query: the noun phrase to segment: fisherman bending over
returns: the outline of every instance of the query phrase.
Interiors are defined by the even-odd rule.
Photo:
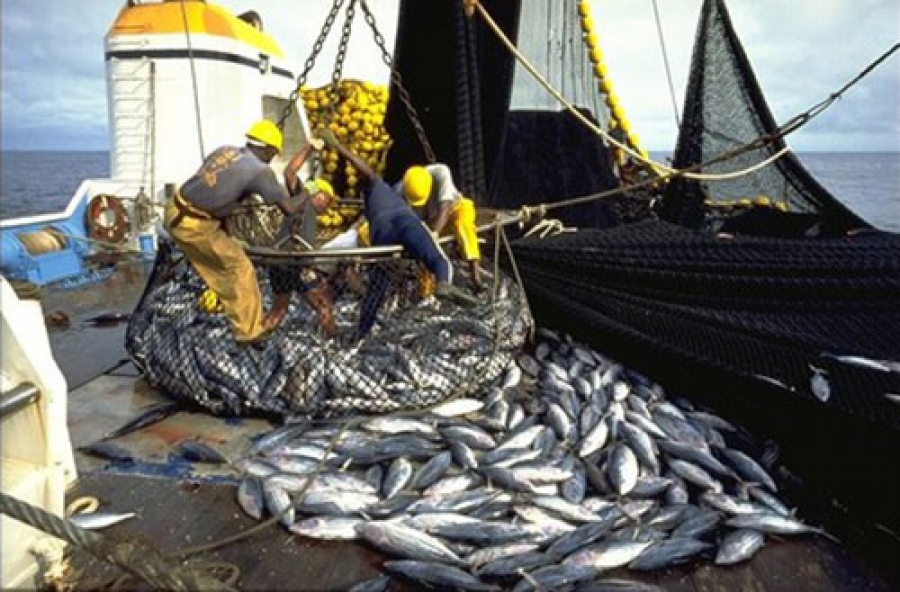
[[[376,246],[397,244],[401,245],[435,275],[437,282],[435,294],[438,298],[451,300],[462,306],[471,307],[477,304],[477,299],[452,284],[452,266],[433,235],[402,197],[395,192],[367,163],[338,142],[333,132],[327,129],[322,132],[322,139],[355,167],[366,182],[364,208],[371,244]],[[374,321],[375,313],[386,293],[387,283],[384,278],[372,277],[361,315],[357,338],[364,338]],[[381,269],[376,266],[375,272]]]
[[[246,134],[247,141],[244,147],[225,145],[214,150],[205,160],[197,172],[183,184],[167,204],[164,223],[166,229],[208,286],[218,294],[224,312],[232,322],[237,342],[248,343],[267,338],[278,324],[273,316],[263,317],[261,293],[252,264],[239,243],[227,234],[221,222],[230,214],[242,198],[254,193],[260,195],[265,203],[276,204],[288,216],[298,212],[306,199],[304,194],[293,199],[278,181],[273,171],[268,165],[283,146],[282,134],[276,125],[267,120],[260,120],[252,125]],[[286,186],[293,187],[296,182],[296,174],[302,161],[303,149],[292,158],[284,172]]]
[[[437,163],[424,166],[412,166],[405,173],[402,181],[395,185],[395,190],[406,199],[415,212],[419,215],[436,235],[440,236],[448,223],[452,226],[461,258],[469,262],[473,289],[481,291],[480,266],[480,249],[478,241],[476,222],[476,211],[473,201],[463,196],[453,183],[450,168],[443,164]]]

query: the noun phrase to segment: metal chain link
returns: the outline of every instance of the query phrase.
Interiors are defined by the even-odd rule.
[[[342,100],[340,87],[340,83],[342,76],[342,72],[352,30],[352,23],[355,16],[355,7],[357,0],[350,0],[346,13],[345,19],[335,61],[335,65],[332,73],[331,86],[331,100],[328,120],[327,118],[326,125],[334,120],[337,110],[337,106]]]
[[[404,106],[408,116],[430,164],[437,161],[435,154],[429,142],[416,110],[411,101],[409,94],[403,85],[401,75],[393,66],[393,60],[385,45],[385,40],[378,29],[374,17],[367,4],[366,0],[358,0],[364,13],[365,20],[372,30],[376,44],[381,51],[383,61],[390,70],[392,82],[397,89],[400,99]]]
[[[302,71],[297,78],[297,85],[289,97],[287,105],[285,106],[277,123],[278,128],[282,130],[287,119],[291,114],[302,88],[305,84],[308,76],[314,65],[342,5],[345,0],[334,0],[333,5],[328,15],[310,54],[305,63]]]

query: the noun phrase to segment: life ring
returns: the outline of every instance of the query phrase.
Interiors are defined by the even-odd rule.
[[[128,228],[128,219],[126,210],[121,200],[115,196],[109,195],[97,195],[89,202],[86,214],[89,237],[95,240],[113,243],[120,243],[125,239]]]

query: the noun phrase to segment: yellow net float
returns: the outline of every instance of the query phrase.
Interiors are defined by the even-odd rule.
[[[578,12],[580,17],[584,18],[590,16],[591,10],[589,2],[585,1],[581,1],[578,5]]]

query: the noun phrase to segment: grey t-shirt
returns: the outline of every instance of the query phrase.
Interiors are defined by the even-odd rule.
[[[233,211],[239,200],[254,193],[260,195],[266,204],[274,204],[289,198],[287,190],[279,184],[273,170],[246,147],[222,146],[209,155],[196,173],[181,186],[180,193],[192,205],[218,218],[226,217]]]
[[[426,170],[431,174],[433,182],[429,198],[423,206],[415,207],[413,209],[421,219],[429,223],[437,219],[443,206],[448,203],[452,204],[461,199],[462,195],[453,182],[451,172],[448,166],[440,163],[425,165]],[[402,196],[405,195],[403,180],[394,185],[395,191]]]

